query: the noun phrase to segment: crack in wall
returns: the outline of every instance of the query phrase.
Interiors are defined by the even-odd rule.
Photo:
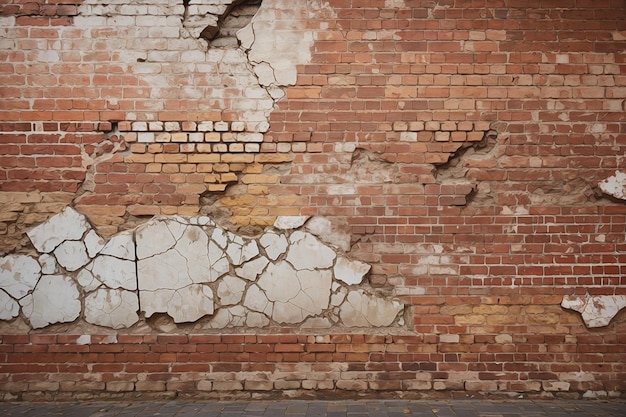
[[[223,230],[208,218],[176,218],[157,218],[131,233],[125,232],[90,250],[91,263],[73,272],[64,272],[60,279],[67,281],[67,290],[58,296],[64,298],[73,306],[80,302],[82,318],[93,324],[116,328],[130,327],[141,321],[138,311],[148,317],[162,313],[169,314],[177,325],[189,322],[201,327],[218,328],[232,327],[243,320],[254,326],[307,324],[325,327],[342,324],[342,317],[358,326],[367,326],[361,315],[350,320],[352,308],[343,306],[347,294],[367,305],[376,303],[376,315],[384,315],[388,324],[403,325],[402,318],[398,318],[403,306],[382,296],[374,296],[363,290],[369,286],[362,280],[369,270],[356,261],[343,265],[342,270],[337,270],[337,249],[322,243],[314,235],[299,229],[304,227],[308,218],[282,218],[276,226],[291,244],[281,248],[271,246],[272,239],[248,239]],[[34,316],[33,326],[41,328],[53,323],[45,323],[46,306],[28,304],[28,309],[22,308],[22,315],[27,322]],[[51,219],[50,224],[67,229],[66,221],[78,222],[90,229],[88,233],[81,228],[83,241],[93,234],[85,220],[75,219],[75,211],[69,209]],[[202,258],[213,267],[212,258],[201,254],[214,254],[220,253],[218,262],[225,261],[225,268],[215,276],[197,275]],[[35,247],[50,250],[48,233],[53,227],[43,224],[31,237]],[[166,229],[176,243],[160,255],[156,249]],[[133,276],[114,265],[108,259],[136,263]],[[238,268],[255,267],[260,259],[266,260],[254,276],[237,273]],[[229,300],[230,280],[240,289],[238,300]],[[40,283],[35,283],[27,294],[41,295]],[[3,269],[12,273],[14,264],[3,262]],[[63,315],[56,309],[51,314],[63,323]],[[240,252],[245,256],[229,256],[222,250]],[[131,260],[128,248],[124,245],[132,245],[134,252]],[[6,290],[4,277],[0,282],[0,289]],[[0,310],[3,317],[10,313],[12,319],[16,314]],[[57,258],[53,272],[60,271]],[[72,309],[70,322],[77,319]],[[369,318],[367,323],[376,323],[377,319]],[[106,253],[118,254],[121,258],[110,256]],[[136,285],[128,285],[130,277]],[[69,240],[61,236],[62,244]],[[8,298],[16,299],[9,291]],[[332,262],[327,261],[332,251]],[[99,309],[106,313],[94,314]],[[254,251],[244,249],[254,246]],[[254,316],[253,311],[263,314]],[[39,277],[48,275],[37,273]]]

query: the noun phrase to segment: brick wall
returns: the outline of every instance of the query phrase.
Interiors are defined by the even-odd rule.
[[[504,1],[340,0],[300,2],[289,13],[264,0],[256,25],[258,36],[272,32],[292,43],[289,49],[258,43],[246,52],[213,46],[184,27],[184,2],[110,2],[110,10],[95,2],[5,2],[0,8],[0,243],[2,253],[32,251],[23,233],[70,204],[86,215],[104,237],[144,222],[152,215],[210,215],[234,231],[255,235],[281,215],[320,216],[351,238],[350,256],[373,265],[368,284],[400,297],[408,307],[405,327],[384,336],[368,329],[315,331],[294,328],[268,329],[236,335],[198,334],[188,327],[150,324],[112,335],[79,322],[29,333],[21,318],[0,324],[0,387],[6,395],[71,395],[84,390],[92,393],[202,391],[215,396],[273,390],[400,391],[470,391],[575,396],[620,395],[626,391],[626,320],[622,310],[604,327],[588,330],[579,313],[560,307],[565,296],[626,297],[626,204],[601,192],[597,183],[625,169],[626,10],[619,0]],[[288,58],[296,73],[284,72],[267,82],[257,47]],[[310,51],[310,56],[295,58],[284,50]]]

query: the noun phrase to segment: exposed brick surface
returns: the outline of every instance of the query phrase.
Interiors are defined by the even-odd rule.
[[[3,335],[0,347],[0,390],[5,392],[154,391],[312,390],[493,391],[544,393],[626,392],[626,316],[621,311],[606,328],[588,331],[577,313],[559,307],[564,294],[626,295],[626,204],[600,196],[596,183],[625,168],[626,10],[619,0],[511,1],[328,0],[331,12],[303,21],[315,36],[310,63],[298,66],[297,81],[276,104],[267,129],[248,129],[244,104],[253,101],[225,70],[201,66],[220,52],[181,49],[180,18],[169,19],[140,1],[114,22],[90,1],[4,1],[0,12],[0,253],[30,249],[22,233],[70,204],[89,217],[102,235],[110,235],[158,214],[209,214],[253,234],[281,215],[321,215],[352,236],[351,256],[372,264],[371,284],[393,290],[408,306],[406,335],[332,334],[320,343],[303,334],[190,335],[119,334],[116,343],[80,345],[67,334]]]
[[[589,343],[583,330],[580,334],[548,340],[550,336],[538,336],[534,333],[517,333],[514,337],[499,341],[477,335],[461,334],[459,343],[447,344],[445,337],[404,336],[400,335],[376,336],[365,334],[335,334],[318,343],[316,337],[276,335],[274,339],[283,343],[266,343],[268,336],[247,334],[234,346],[232,335],[167,335],[147,336],[118,334],[118,343],[102,345],[96,342],[86,345],[68,339],[47,343],[42,352],[30,352],[29,347],[41,341],[36,335],[23,337],[2,335],[1,390],[20,394],[28,390],[44,391],[49,393],[106,391],[111,392],[176,392],[213,391],[217,397],[220,391],[239,391],[260,392],[287,388],[304,392],[312,390],[344,390],[349,393],[370,390],[417,392],[426,390],[447,391],[461,390],[486,392],[515,391],[531,393],[569,391],[580,393],[591,391],[624,391],[622,364],[624,360],[623,341],[605,332],[593,336],[593,354],[583,352],[580,347]],[[581,381],[578,375],[601,368],[602,379]],[[185,353],[165,354],[160,352],[182,341]],[[142,351],[134,354],[105,355],[101,352],[104,346],[118,352]],[[214,356],[200,352],[221,351],[224,346],[229,352]],[[76,379],[90,382],[75,383]],[[327,352],[346,352],[331,355]]]

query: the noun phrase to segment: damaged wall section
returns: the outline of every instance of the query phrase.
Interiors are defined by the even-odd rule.
[[[382,391],[418,396],[423,390],[551,397],[604,397],[624,395],[625,273],[626,205],[614,193],[624,165],[624,69],[625,9],[612,0],[497,5],[487,0],[462,5],[426,0],[333,0],[261,2],[157,0],[63,2],[14,0],[0,5],[0,244],[5,272],[1,294],[4,357],[0,367],[0,391],[4,398],[118,396],[149,393],[264,396],[270,389],[295,395]],[[60,212],[89,227],[49,246],[27,237]],[[156,274],[152,263],[185,265],[190,258],[203,268],[172,268],[173,282],[142,280],[133,267]],[[315,268],[291,254],[310,246],[323,256]],[[290,248],[273,260],[265,244],[273,233]],[[341,281],[341,273],[369,268],[360,284],[360,272]],[[209,41],[201,35],[209,25],[218,34]],[[152,231],[165,237],[167,247],[159,248]],[[389,311],[381,323],[369,309]],[[62,306],[43,296],[57,290]],[[310,277],[323,291],[306,286]],[[188,311],[182,300],[198,301]]]
[[[334,248],[319,241],[306,225],[307,217],[279,217],[274,226],[256,239],[245,238],[224,230],[207,217],[157,217],[133,231],[123,232],[106,241],[97,234],[83,215],[68,207],[59,214],[27,233],[39,253],[37,257],[11,255],[0,258],[0,319],[5,320],[25,320],[31,328],[37,329],[58,323],[73,323],[79,318],[91,324],[117,329],[128,328],[158,313],[166,314],[176,323],[192,323],[195,331],[237,327],[260,328],[296,325],[311,329],[325,329],[335,326],[358,327],[383,327],[403,324],[401,303],[368,289],[365,278],[371,267],[363,262],[347,258]]]

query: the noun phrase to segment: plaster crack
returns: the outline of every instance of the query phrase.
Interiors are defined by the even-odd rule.
[[[90,146],[82,143],[80,147],[82,162],[82,166],[85,171],[85,178],[75,194],[74,201],[76,201],[83,195],[87,193],[94,192],[96,186],[95,181],[96,169],[98,164],[106,161],[114,157],[117,153],[125,151],[127,147],[126,143],[118,128],[118,122],[111,122],[111,128],[104,133],[103,140],[97,144],[93,151],[89,154],[85,147]]]

